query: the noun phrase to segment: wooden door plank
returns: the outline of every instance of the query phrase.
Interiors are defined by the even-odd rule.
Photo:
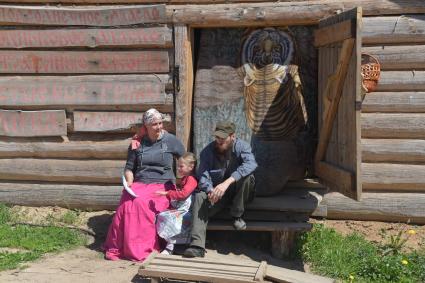
[[[334,25],[328,26],[315,30],[314,35],[314,46],[318,47],[338,42],[351,38],[355,37],[356,27],[355,29],[356,22],[351,19],[338,23]]]
[[[86,51],[0,51],[0,73],[21,73],[25,74],[32,73],[56,73],[60,74],[97,73],[167,73],[169,70],[169,56],[167,51],[98,51],[94,52]]]
[[[80,26],[112,26],[129,25],[147,23],[166,23],[167,20],[164,3],[157,5],[130,6],[112,7],[66,7],[32,6],[12,6],[0,5],[0,24],[15,24],[38,25]]]
[[[0,136],[19,137],[51,136],[67,136],[67,130],[66,115],[64,110],[27,111],[5,110],[0,110]]]
[[[176,136],[180,139],[187,150],[189,150],[190,142],[192,119],[192,111],[193,89],[194,80],[193,69],[193,49],[192,51],[193,37],[192,30],[187,25],[175,25],[175,52],[176,56],[175,61],[175,65],[179,67],[179,74],[178,89],[175,90],[176,96]]]
[[[97,112],[75,111],[73,120],[73,130],[76,132],[111,132],[124,131],[126,132],[131,131],[132,127],[138,124],[142,123],[143,116],[143,112]],[[174,132],[175,130],[174,126],[171,119],[171,117],[168,113],[165,118],[164,127],[167,131]]]
[[[170,97],[166,95],[165,90],[166,84],[170,80],[169,75],[111,75],[67,76],[63,77],[51,76],[30,76],[8,77],[0,77],[0,105],[4,106],[17,106],[21,107],[30,106],[88,106],[109,105],[113,106],[124,105],[139,105],[172,104]]]
[[[319,140],[316,152],[315,159],[316,164],[324,158],[329,141],[330,135],[332,131],[333,124],[338,108],[342,92],[352,53],[355,39],[345,39],[339,56],[339,60],[337,68],[334,74],[328,78],[325,90],[323,94],[324,99],[327,99],[329,104],[324,110],[325,116],[319,134]]]
[[[322,161],[315,164],[315,170],[318,176],[325,181],[326,184],[331,184],[339,189],[339,191],[345,195],[352,195],[352,189],[354,185],[354,173],[334,165],[328,163],[323,161]]]

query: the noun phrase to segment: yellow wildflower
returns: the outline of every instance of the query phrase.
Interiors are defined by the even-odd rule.
[[[406,232],[410,235],[415,235],[416,233],[416,231],[412,229],[411,229]]]
[[[401,262],[403,265],[407,265],[408,263],[408,261],[406,260],[402,260]]]
[[[351,281],[353,281],[355,277],[353,275],[349,275],[350,282]]]

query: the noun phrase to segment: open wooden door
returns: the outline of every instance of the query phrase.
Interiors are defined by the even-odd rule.
[[[356,200],[360,199],[362,190],[361,177],[361,130],[360,125],[361,91],[361,27],[362,11],[359,7],[320,21],[319,26],[315,33],[315,44],[318,49],[319,62],[318,67],[319,97],[318,101],[319,113],[319,140],[315,158],[315,173],[332,191],[336,191]]]

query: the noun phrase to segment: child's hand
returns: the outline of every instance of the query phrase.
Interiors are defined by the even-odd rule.
[[[163,196],[166,196],[168,193],[169,192],[163,191],[156,191],[155,194]]]

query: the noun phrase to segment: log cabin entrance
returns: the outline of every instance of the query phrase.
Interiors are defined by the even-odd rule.
[[[221,119],[233,120],[237,126],[237,136],[251,142],[259,165],[256,177],[260,184],[256,191],[264,195],[271,195],[282,191],[288,180],[303,179],[307,171],[318,176],[320,180],[334,190],[356,199],[360,198],[361,189],[360,172],[360,129],[359,120],[361,100],[360,55],[360,47],[361,9],[357,8],[321,21],[318,27],[308,26],[296,26],[252,29],[234,28],[200,29],[195,31],[195,68],[193,122],[193,148],[197,154],[211,139],[210,134],[216,122]],[[250,96],[268,96],[267,92],[274,89],[282,93],[272,97],[273,102],[263,109],[257,109],[264,114],[255,122],[266,124],[267,114],[273,112],[273,117],[292,111],[297,103],[284,102],[280,104],[288,108],[273,109],[273,103],[281,99],[288,99],[304,105],[308,118],[303,128],[288,138],[264,139],[257,140],[258,128],[253,128],[249,118],[253,116],[248,108],[259,101],[247,101]],[[279,44],[273,45],[277,53],[271,55],[278,61],[285,52],[294,56],[285,62],[273,62],[276,67],[262,78],[253,78],[267,68],[264,66],[255,70],[246,68],[246,40],[256,34],[266,34],[270,38],[277,34],[281,35]],[[290,71],[291,66],[298,66],[301,89],[288,92],[289,84],[283,85],[287,77],[276,77],[278,64],[290,66],[286,71],[294,81],[297,74]],[[265,45],[252,43],[250,47],[254,48],[258,59],[260,49]],[[277,119],[280,125],[287,122]],[[301,92],[302,98],[296,100]],[[282,87],[273,87],[276,83]],[[261,86],[255,83],[261,82]]]

